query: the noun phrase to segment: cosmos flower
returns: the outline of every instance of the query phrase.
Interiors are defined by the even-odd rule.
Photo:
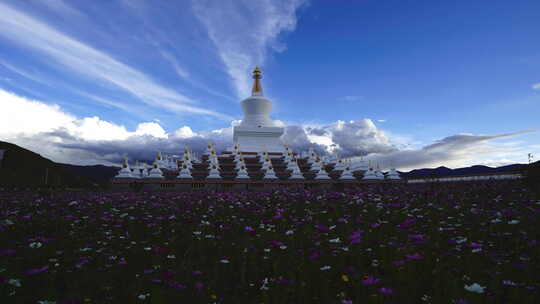
[[[378,289],[379,293],[389,295],[389,294],[393,294],[394,292],[394,290],[390,288],[384,287],[382,287]]]
[[[44,266],[43,266],[39,268],[35,269],[31,269],[27,271],[26,270],[26,274],[31,275],[38,274],[47,270],[49,267],[50,266],[46,265]]]
[[[361,280],[362,284],[366,286],[377,284],[380,280],[380,279],[372,277],[373,276],[364,276]]]

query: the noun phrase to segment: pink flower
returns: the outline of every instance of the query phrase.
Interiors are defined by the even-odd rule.
[[[406,257],[407,259],[412,260],[419,260],[423,259],[423,256],[419,253],[415,253],[413,254],[407,254]]]
[[[394,293],[393,289],[384,287],[382,287],[378,289],[379,293],[384,294],[392,294]]]
[[[330,230],[327,226],[323,225],[316,225],[315,228],[317,230],[320,232],[329,232]]]
[[[29,276],[30,275],[38,274],[47,270],[49,267],[50,266],[46,265],[40,268],[35,269],[31,269],[26,272]]]
[[[367,286],[376,284],[381,280],[370,276],[364,276],[361,281],[363,285]]]
[[[155,248],[151,251],[155,254],[161,254],[166,252],[167,250],[164,248]]]
[[[168,283],[168,285],[169,287],[177,290],[181,290],[186,289],[186,286],[180,283],[175,281],[172,281]]]
[[[321,255],[322,254],[318,251],[316,251],[314,252],[309,255],[309,259],[311,260],[315,260],[319,258]]]
[[[405,221],[398,225],[399,228],[404,229],[408,228],[410,226],[415,222],[416,222],[416,219],[414,218],[409,218],[405,220]]]

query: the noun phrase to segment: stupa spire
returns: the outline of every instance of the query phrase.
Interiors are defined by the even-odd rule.
[[[260,79],[262,78],[262,73],[259,67],[257,65],[253,71],[253,77],[254,81],[252,89],[252,96],[262,96],[263,94],[262,86],[261,83]]]

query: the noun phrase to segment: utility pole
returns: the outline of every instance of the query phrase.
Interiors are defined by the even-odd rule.
[[[532,153],[528,153],[528,164],[530,165],[532,160],[534,157]]]

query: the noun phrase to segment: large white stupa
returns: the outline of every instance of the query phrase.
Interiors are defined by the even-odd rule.
[[[270,115],[272,108],[272,103],[268,98],[264,97],[260,79],[262,78],[260,69],[256,67],[253,72],[253,77],[254,81],[252,91],[252,95],[241,102],[242,107],[244,114],[244,118],[239,126],[235,126],[233,130],[233,136],[234,144],[239,146],[241,151],[252,152],[284,152],[285,148],[280,138],[284,132],[284,128],[278,126],[278,123],[270,119]]]

